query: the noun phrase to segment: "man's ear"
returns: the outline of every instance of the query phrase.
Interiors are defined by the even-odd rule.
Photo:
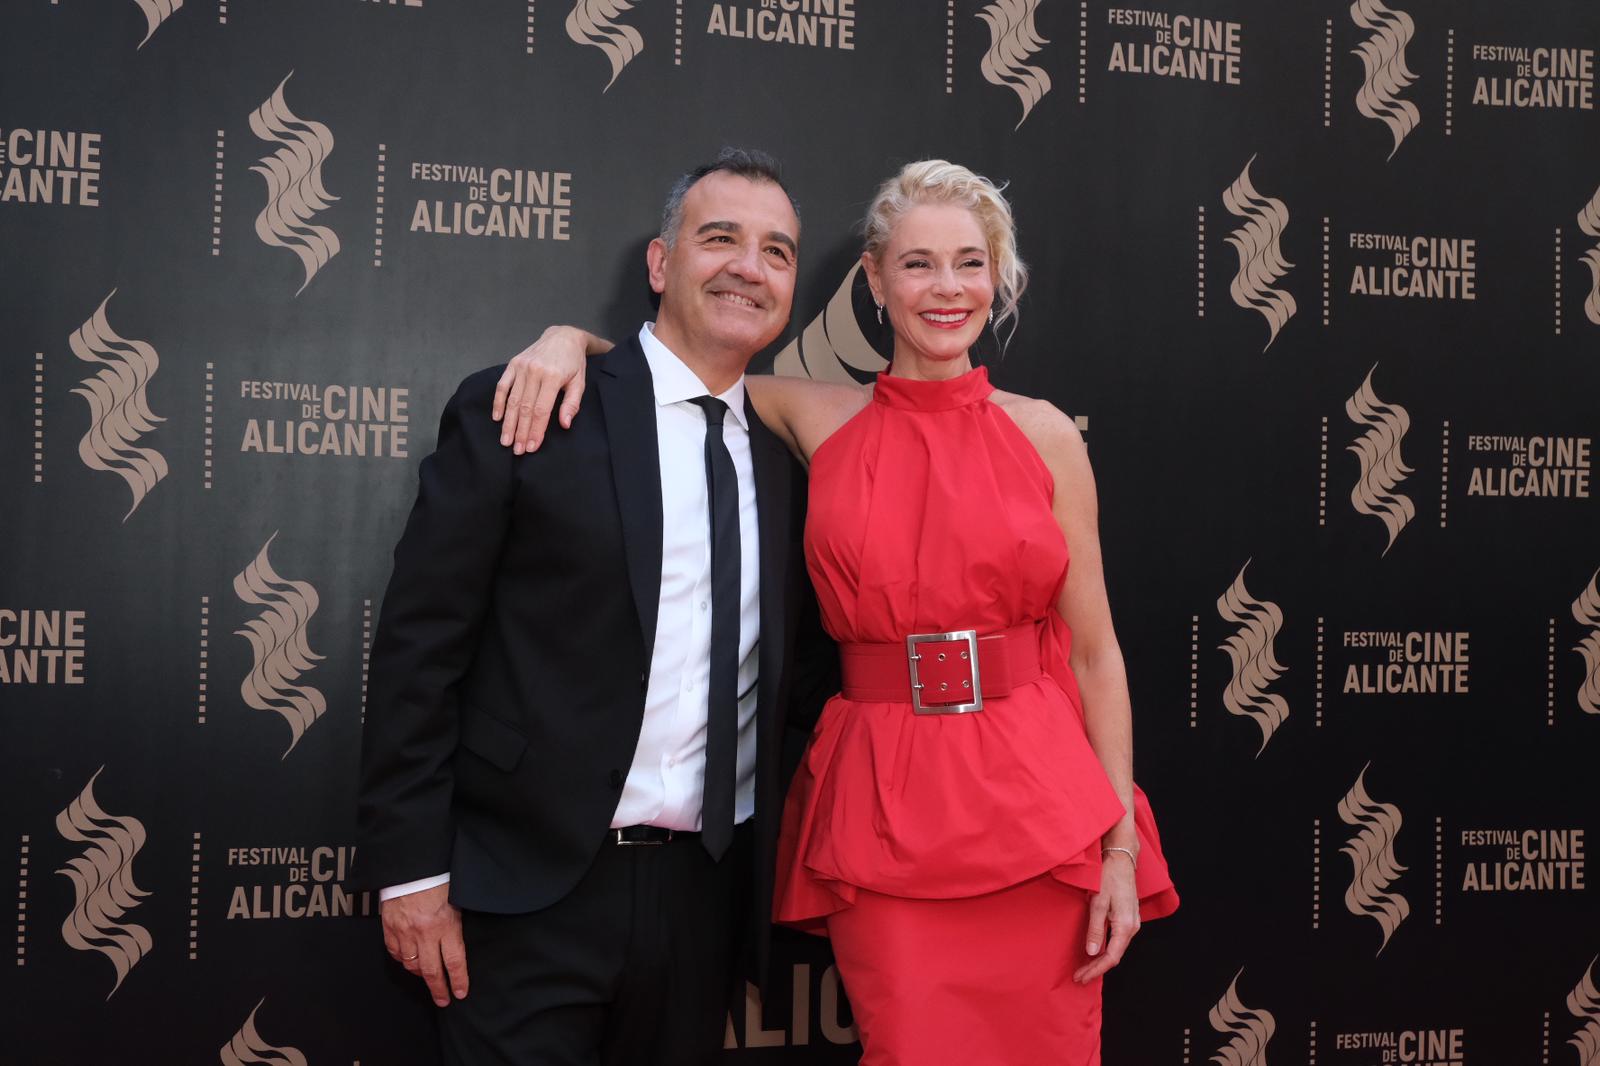
[[[659,237],[652,239],[647,247],[647,263],[649,282],[654,293],[660,294],[664,292],[666,283],[665,276],[665,264],[669,251],[664,240]]]

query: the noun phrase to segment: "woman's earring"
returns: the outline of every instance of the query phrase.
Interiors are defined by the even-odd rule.
[[[883,320],[883,304],[880,302],[876,302],[876,315],[878,324],[882,326]]]
[[[988,314],[988,320],[990,325],[993,326],[994,322],[994,310],[992,304]]]

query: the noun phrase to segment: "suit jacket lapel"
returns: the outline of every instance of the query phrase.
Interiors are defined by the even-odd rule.
[[[605,420],[613,479],[621,521],[627,567],[647,657],[653,648],[659,610],[663,541],[663,515],[654,393],[649,369],[636,338],[632,338],[597,359],[595,380]]]

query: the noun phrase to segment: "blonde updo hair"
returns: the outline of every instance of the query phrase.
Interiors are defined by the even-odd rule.
[[[995,322],[997,336],[1002,325],[1012,323],[1006,341],[1015,332],[1019,301],[1028,281],[1028,269],[1018,254],[1015,223],[1010,205],[993,181],[963,166],[939,158],[912,162],[880,186],[869,208],[863,224],[865,251],[881,264],[891,234],[901,217],[916,205],[947,204],[963,206],[973,213],[986,237],[999,312]]]

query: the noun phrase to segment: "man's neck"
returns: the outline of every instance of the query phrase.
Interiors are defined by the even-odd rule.
[[[670,351],[698,377],[712,395],[719,395],[731,388],[745,372],[754,354],[717,348],[703,344],[692,344],[676,331],[669,322],[658,320],[651,331],[658,341]]]

